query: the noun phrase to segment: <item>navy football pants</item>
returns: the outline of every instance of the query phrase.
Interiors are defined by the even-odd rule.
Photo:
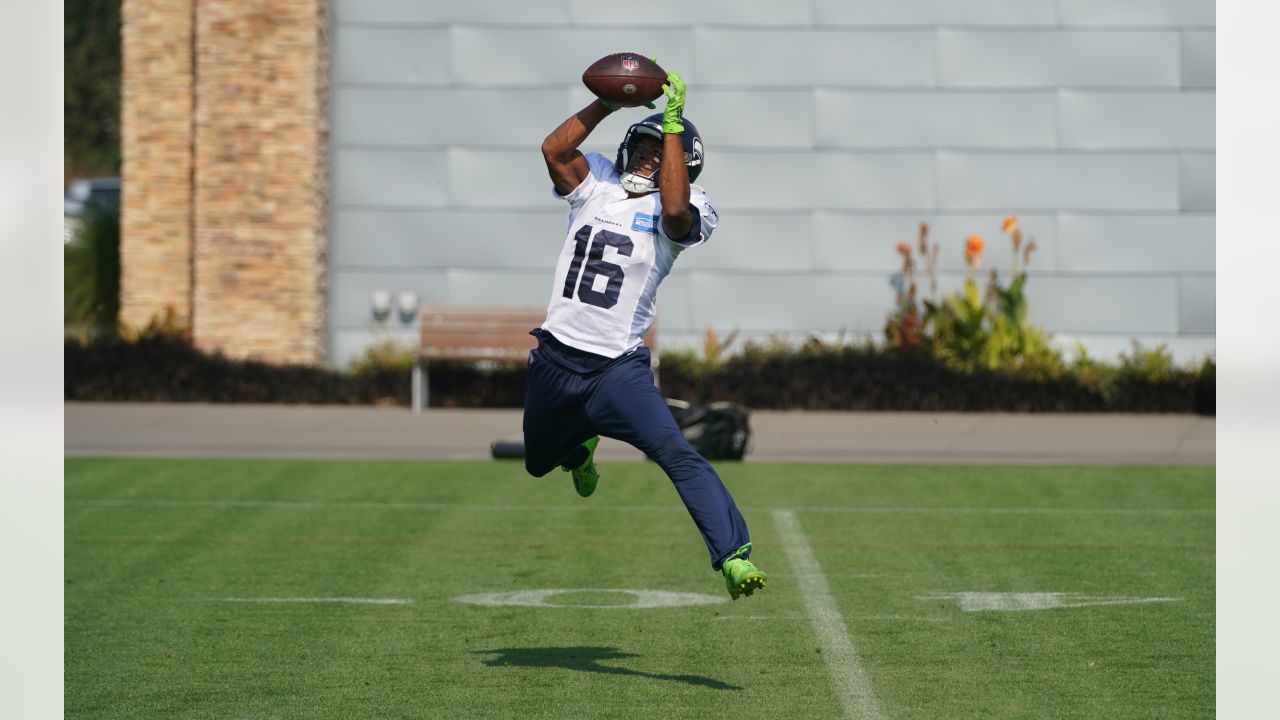
[[[670,478],[703,537],[715,569],[750,539],[745,522],[714,468],[685,439],[654,382],[648,348],[642,347],[607,364],[593,373],[576,372],[556,362],[558,350],[544,342],[530,354],[523,426],[527,472],[538,478],[568,462],[579,464],[585,457],[578,447],[596,434],[632,444],[657,463]]]

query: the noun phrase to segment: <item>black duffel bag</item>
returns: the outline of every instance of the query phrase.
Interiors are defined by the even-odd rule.
[[[749,420],[750,410],[742,405],[730,402],[714,402],[707,405],[692,404],[684,401],[668,398],[667,404],[687,440],[701,455],[711,460],[742,460],[749,450],[751,435]]]

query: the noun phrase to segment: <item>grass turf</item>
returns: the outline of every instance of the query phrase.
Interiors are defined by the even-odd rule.
[[[1214,472],[1212,468],[906,466],[725,464],[718,467],[751,527],[757,563],[771,576],[767,589],[731,604],[656,609],[474,606],[454,601],[462,594],[537,589],[648,589],[728,596],[671,484],[653,464],[604,464],[600,490],[588,500],[576,497],[566,473],[531,479],[517,463],[140,460],[67,460],[65,467],[65,713],[68,718],[244,718],[757,717],[838,718],[844,715],[771,512],[794,508],[885,715],[891,718],[1203,718],[1214,713]],[[1004,612],[962,612],[952,600],[919,598],[951,592],[1068,592],[1086,595],[1178,598],[1170,602]],[[407,599],[402,605],[227,601],[338,597]],[[552,598],[558,604],[612,604],[631,599],[618,593],[582,592]]]

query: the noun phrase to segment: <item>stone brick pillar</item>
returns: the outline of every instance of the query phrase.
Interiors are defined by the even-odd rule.
[[[324,289],[327,164],[327,87],[328,61],[326,0],[197,0],[197,40],[194,285],[194,340],[200,348],[219,350],[232,357],[251,357],[274,362],[317,363],[324,355]]]
[[[328,63],[327,0],[125,0],[123,7],[123,113],[122,319],[135,327],[171,309],[202,349],[279,363],[318,363],[324,359]]]
[[[121,320],[135,328],[172,311],[175,320],[185,328],[191,325],[192,194],[191,182],[193,79],[192,50],[192,8],[190,0],[124,0],[122,7],[122,105],[123,199],[121,223]]]

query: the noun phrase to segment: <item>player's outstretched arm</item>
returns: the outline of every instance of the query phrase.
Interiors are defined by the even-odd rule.
[[[663,154],[660,166],[659,186],[662,208],[663,229],[668,237],[674,240],[682,240],[687,236],[693,223],[693,216],[690,207],[690,183],[683,153],[682,137],[684,126],[682,117],[685,101],[685,84],[676,72],[668,72],[668,84],[662,86],[668,100],[663,113]]]
[[[557,192],[564,196],[580,185],[590,171],[588,162],[578,148],[602,120],[613,111],[598,99],[561,123],[543,142],[541,148],[550,177]]]

